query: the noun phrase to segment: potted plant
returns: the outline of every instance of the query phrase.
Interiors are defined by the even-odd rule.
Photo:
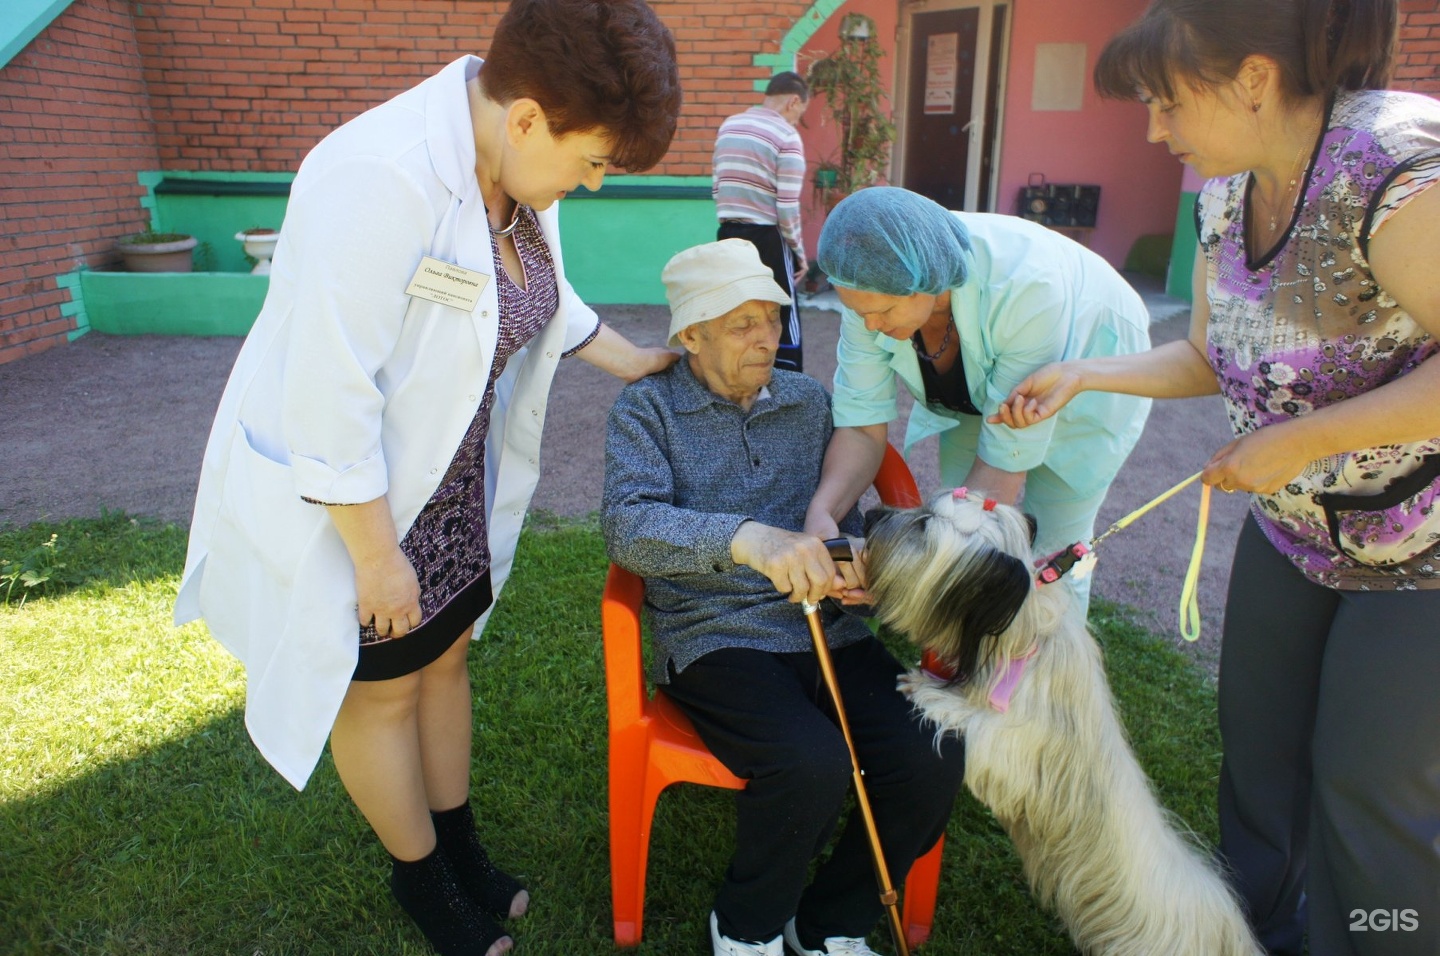
[[[126,270],[132,272],[189,272],[193,270],[193,251],[199,241],[195,237],[181,233],[165,233],[149,230],[121,238],[116,245]]]
[[[270,274],[270,264],[279,236],[278,230],[264,227],[251,227],[236,234],[235,239],[243,244],[245,254],[256,262],[251,274]]]
[[[839,188],[841,173],[841,165],[832,159],[824,159],[816,166],[811,180],[814,191],[814,200],[827,214],[847,193]]]
[[[808,80],[812,93],[824,94],[830,114],[838,125],[840,136],[836,189],[838,198],[877,182],[884,174],[890,158],[889,152],[896,130],[883,104],[885,94],[879,67],[883,51],[875,36],[875,22],[862,13],[848,13],[840,21],[841,46],[838,50],[812,64],[808,72]]]

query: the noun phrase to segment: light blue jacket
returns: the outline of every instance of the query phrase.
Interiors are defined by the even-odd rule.
[[[988,417],[1025,377],[1047,363],[1064,359],[1134,353],[1149,349],[1148,312],[1136,291],[1097,254],[1047,228],[1014,216],[956,212],[970,233],[973,246],[972,266],[966,284],[950,294],[969,394],[974,405]],[[978,456],[991,466],[1010,472],[1028,472],[1044,465],[1082,496],[1097,493],[1109,484],[1140,435],[1149,407],[1149,399],[1087,391],[1073,400],[1054,418],[1020,431],[978,420]],[[929,436],[977,428],[976,417],[927,404],[914,345],[866,329],[862,318],[846,308],[842,313],[834,389],[834,424],[839,427],[887,423],[898,417],[897,378],[916,399],[907,427],[905,450]]]

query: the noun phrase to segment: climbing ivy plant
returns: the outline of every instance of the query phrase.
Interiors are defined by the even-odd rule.
[[[841,20],[838,30],[842,39],[838,50],[811,64],[807,78],[813,94],[824,94],[828,109],[838,126],[840,134],[837,189],[844,195],[882,179],[890,158],[890,146],[895,136],[895,128],[884,103],[886,98],[879,67],[883,51],[877,39],[874,21],[860,13],[848,13]]]

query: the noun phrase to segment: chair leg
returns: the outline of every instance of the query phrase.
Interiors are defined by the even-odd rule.
[[[909,945],[915,947],[922,945],[930,935],[937,898],[944,839],[943,834],[931,850],[914,862],[906,879],[903,900],[902,920]]]
[[[620,947],[633,947],[641,942],[643,913],[645,872],[648,853],[649,815],[645,806],[644,756],[643,745],[637,756],[634,748],[625,748],[612,738],[609,783],[609,815],[613,926],[615,944]]]

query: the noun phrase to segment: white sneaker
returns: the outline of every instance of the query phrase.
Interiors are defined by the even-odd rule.
[[[826,937],[820,949],[809,949],[802,945],[795,928],[795,919],[791,918],[786,924],[783,933],[783,938],[793,953],[803,956],[880,956],[869,947],[864,938],[848,937]]]
[[[714,956],[784,956],[782,939],[779,935],[766,943],[754,943],[737,940],[724,936],[719,932],[717,915],[712,911],[709,922],[713,951]]]

